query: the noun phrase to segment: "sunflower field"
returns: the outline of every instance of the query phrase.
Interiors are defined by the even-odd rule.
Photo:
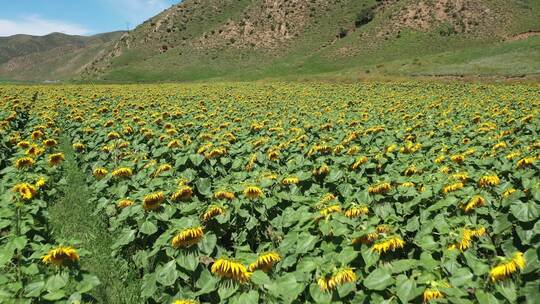
[[[138,275],[141,303],[534,303],[540,296],[540,86],[523,84],[407,83],[346,84],[236,83],[137,85],[108,85],[0,86],[0,303],[72,303],[91,302],[101,279],[81,262],[96,252],[75,238],[57,239],[49,224],[52,219],[49,209],[71,190],[65,170],[67,160],[74,163],[83,175],[91,198],[85,201],[103,219],[114,241],[108,253]]]

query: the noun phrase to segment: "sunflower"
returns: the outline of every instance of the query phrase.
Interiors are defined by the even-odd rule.
[[[49,165],[51,166],[55,166],[59,164],[63,161],[65,160],[64,154],[62,153],[54,153],[49,156]]]
[[[268,252],[261,255],[257,258],[255,262],[251,263],[248,267],[248,271],[252,272],[259,269],[265,272],[267,272],[271,269],[273,265],[281,260],[280,256],[277,252],[273,251],[272,252]]]
[[[232,200],[235,198],[235,194],[232,192],[220,190],[214,193],[214,198],[222,200]]]
[[[203,213],[201,217],[203,221],[207,221],[219,215],[221,215],[225,213],[225,209],[217,205],[211,205],[211,206],[207,208],[207,210]]]
[[[84,150],[85,149],[85,145],[81,143],[74,143],[72,146],[75,151],[79,152]]]
[[[528,158],[524,158],[518,161],[517,163],[517,167],[520,168],[524,168],[528,167],[533,166],[534,162],[535,162],[535,158],[534,157],[530,157]]]
[[[359,237],[353,239],[352,242],[353,245],[358,244],[370,244],[372,243],[379,238],[379,234],[375,232],[371,232]]]
[[[412,166],[408,167],[404,172],[404,175],[407,176],[412,176],[412,175],[420,173],[420,170],[418,169],[414,166]]]
[[[437,164],[442,163],[445,159],[446,157],[443,155],[438,156],[434,161]]]
[[[491,281],[494,282],[503,280],[507,278],[517,271],[525,268],[526,262],[522,252],[517,251],[511,258],[504,259],[506,260],[491,269],[489,275]]]
[[[13,192],[18,193],[20,193],[19,194],[23,200],[30,200],[36,195],[37,191],[36,187],[30,184],[26,183],[19,183],[21,184],[16,184],[13,189]]]
[[[384,194],[390,191],[392,187],[391,188],[391,184],[387,182],[383,182],[376,185],[370,186],[368,189],[368,193],[373,194]]]
[[[450,158],[452,162],[460,164],[465,160],[465,156],[461,154],[456,154],[458,155],[452,155]]]
[[[358,279],[352,268],[345,268],[339,270],[331,275],[323,277],[317,278],[317,283],[320,289],[325,292],[333,290],[338,286],[343,284],[355,282]]]
[[[26,154],[31,156],[36,157],[44,153],[45,150],[42,148],[36,145],[32,145],[26,152]]]
[[[354,170],[355,170],[362,165],[368,162],[368,158],[366,156],[362,156],[358,158],[357,158],[353,164],[351,165],[351,169]]]
[[[232,279],[239,282],[244,283],[248,281],[251,275],[251,273],[247,271],[246,267],[240,263],[226,258],[218,258],[213,264],[211,268],[211,272],[223,278]]]
[[[474,195],[464,206],[463,204],[462,208],[466,213],[471,211],[476,208],[485,205],[486,202],[484,198],[478,195]]]
[[[181,144],[179,140],[175,139],[168,142],[167,147],[171,149],[173,148],[177,148],[181,146]],[[151,137],[152,133],[151,132],[147,132],[144,134],[147,138]]]
[[[36,140],[44,136],[44,133],[38,130],[32,132],[31,137],[34,140]]]
[[[468,180],[469,176],[467,172],[460,172],[452,174],[452,178],[453,178],[462,182],[464,182]]]
[[[462,189],[464,186],[465,185],[461,182],[460,182],[445,186],[442,190],[442,192],[446,194],[452,192]]]
[[[133,172],[131,168],[124,167],[120,167],[112,171],[112,175],[117,178],[121,177],[125,178],[130,177],[132,176]]]
[[[191,187],[187,185],[183,185],[175,192],[171,195],[171,199],[172,201],[187,200],[191,199],[193,192],[192,188]]]
[[[145,196],[143,202],[143,206],[144,210],[148,211],[157,209],[160,205],[165,199],[165,196],[163,192],[157,192],[155,193],[149,194]]]
[[[184,299],[179,299],[175,300],[172,304],[199,304],[199,302],[194,300]]]
[[[29,157],[20,157],[22,158],[18,158],[15,162],[15,165],[17,169],[27,168],[30,167],[35,164],[35,160]]]
[[[171,243],[174,248],[185,247],[190,247],[200,241],[204,235],[203,227],[199,226],[197,227],[193,227],[185,229],[180,232],[173,238]]]
[[[517,190],[513,188],[509,188],[507,189],[502,193],[503,197],[507,197],[511,195],[512,194],[517,191]]]
[[[35,182],[35,187],[40,188],[41,188],[46,185],[47,179],[44,177],[40,177],[36,183]]]
[[[108,171],[107,169],[103,168],[100,167],[93,170],[92,174],[95,178],[100,179],[101,179],[107,175]]]
[[[263,193],[262,189],[256,186],[247,186],[244,190],[243,192],[244,196],[250,199],[255,199],[260,197],[264,194]]]
[[[498,176],[496,175],[487,175],[481,177],[478,183],[479,183],[480,187],[487,188],[485,187],[496,186],[500,184],[500,180]]]
[[[404,247],[405,243],[399,236],[392,236],[374,244],[371,250],[374,251],[378,252],[379,254],[384,253],[388,251],[394,251],[395,249],[402,248]]]
[[[110,140],[112,140],[120,138],[120,134],[116,132],[110,132],[109,134],[108,132],[107,138]]]
[[[313,170],[313,175],[318,176],[322,176],[326,175],[330,172],[330,168],[325,164],[322,164],[320,167]]]
[[[122,209],[130,206],[134,204],[135,203],[131,200],[127,199],[123,199],[121,200],[117,203],[117,207]]]
[[[57,145],[59,143],[54,139],[47,139],[43,141],[43,145],[46,147],[53,147]]]
[[[282,184],[287,186],[288,185],[292,185],[297,184],[299,183],[299,179],[298,178],[293,176],[294,177],[289,177],[285,178],[282,180]]]
[[[331,215],[333,213],[340,212],[342,211],[341,207],[337,204],[336,204],[329,206],[322,209],[319,212],[322,216],[327,217]]]
[[[24,149],[28,148],[30,146],[30,142],[26,141],[19,141],[21,142],[17,143],[17,147]]]
[[[454,249],[458,249],[461,251],[468,249],[471,245],[474,236],[475,237],[480,237],[486,234],[486,229],[482,226],[478,227],[480,228],[474,229],[470,229],[466,228],[462,229],[459,240],[456,242],[448,246],[448,249],[452,250]]]
[[[281,153],[277,150],[269,150],[267,153],[267,158],[272,161],[275,161],[279,160],[280,154]]]
[[[80,258],[77,252],[73,247],[67,246],[59,246],[53,249],[52,249],[45,255],[41,257],[42,262],[46,264],[53,264],[57,266],[64,266],[68,263],[74,263],[78,262]]]
[[[369,211],[368,207],[364,206],[353,206],[345,211],[345,216],[347,216],[349,218],[355,218],[359,217],[368,213]]]
[[[433,299],[440,299],[444,297],[444,294],[436,288],[426,288],[423,293],[423,302],[426,303],[432,300]]]

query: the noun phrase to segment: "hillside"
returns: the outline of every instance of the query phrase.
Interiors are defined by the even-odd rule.
[[[377,0],[253,0],[185,0],[140,25],[85,69],[84,78],[120,81],[192,80],[213,78],[246,80],[273,77],[289,77],[343,73],[381,75],[495,75],[511,76],[540,73],[540,37],[535,37],[540,29],[540,2],[532,0],[511,1],[499,0]]]
[[[24,81],[52,81],[69,79],[82,72],[85,66],[95,60],[98,54],[107,50],[110,44],[121,36],[123,32],[113,32],[86,37],[55,33],[43,36],[17,35],[6,37],[0,37],[0,78]]]
[[[186,81],[206,79],[245,80],[268,78],[358,77],[373,76],[458,76],[469,75],[513,77],[527,75],[540,75],[540,1],[531,0],[237,0],[185,0],[146,21],[128,33],[119,32],[89,37],[78,37],[54,34],[42,38],[20,35],[0,39],[0,79],[35,80],[58,80],[72,79],[86,81]]]

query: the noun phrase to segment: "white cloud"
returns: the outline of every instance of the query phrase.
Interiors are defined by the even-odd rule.
[[[24,16],[18,19],[0,19],[0,36],[8,36],[16,34],[45,35],[54,32],[58,32],[75,35],[82,35],[90,33],[90,30],[81,25],[57,20],[45,19],[35,15],[28,16]]]
[[[149,18],[153,16],[170,7],[170,5],[167,1],[163,0],[107,0],[108,3],[116,12],[127,19],[124,21],[130,22],[131,26],[135,26]]]

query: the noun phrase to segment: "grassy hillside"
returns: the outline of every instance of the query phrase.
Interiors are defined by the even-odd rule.
[[[227,0],[186,0],[142,24],[85,69],[82,79],[99,79],[107,81],[151,81],[217,79],[235,79],[246,80],[266,78],[301,77],[319,74],[378,75],[496,75],[509,76],[538,73],[540,66],[537,35],[540,28],[540,2],[532,0],[509,1],[497,0],[461,0],[457,1],[439,0],[414,1],[410,0],[300,0],[296,1],[274,0],[239,1]]]
[[[540,1],[530,0],[274,0],[184,0],[143,23],[128,33],[116,32],[89,37],[71,36],[56,33],[41,37],[18,35],[0,39],[0,80],[38,81],[61,80],[131,82],[139,81],[250,80],[271,78],[288,79],[323,77],[338,77],[479,76],[511,77],[540,74]]]
[[[88,37],[68,35],[57,33],[41,36],[19,35],[7,37],[0,37],[0,79],[5,79],[23,81],[67,80],[82,72],[85,66],[96,59],[97,55],[104,52],[111,44],[121,36],[123,32],[113,32]]]

